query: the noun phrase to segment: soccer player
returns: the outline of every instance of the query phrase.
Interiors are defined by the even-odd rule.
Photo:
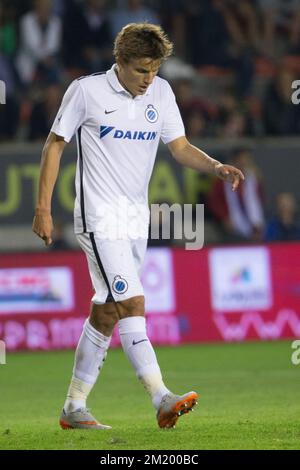
[[[173,394],[164,384],[155,353],[146,332],[143,288],[139,279],[147,243],[149,212],[147,198],[148,186],[160,138],[168,146],[173,157],[181,164],[200,171],[210,172],[231,183],[234,191],[243,177],[240,170],[228,165],[223,165],[189,143],[185,136],[184,126],[171,88],[167,81],[156,76],[161,64],[172,52],[172,44],[159,26],[146,23],[133,23],[124,27],[115,38],[114,53],[116,63],[109,71],[80,78],[72,82],[66,92],[42,152],[38,199],[33,224],[33,231],[49,245],[52,241],[51,197],[59,169],[59,162],[65,146],[76,132],[78,159],[76,175],[76,196],[74,212],[75,232],[79,243],[86,255],[90,274],[95,293],[92,299],[90,315],[86,321],[76,350],[73,374],[60,420],[61,428],[87,428],[106,429],[111,427],[99,423],[86,407],[86,400],[100,372],[108,350],[114,326],[118,323],[122,347],[142,383],[150,395],[157,414],[158,425],[163,428],[174,427],[179,416],[192,410],[199,395],[195,392],[189,392],[181,396]],[[127,217],[119,210],[120,200],[137,209],[128,211]],[[130,225],[132,229],[128,235],[123,230]]]

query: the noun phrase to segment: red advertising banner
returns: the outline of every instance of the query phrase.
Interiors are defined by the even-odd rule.
[[[89,301],[92,291],[89,276],[87,270],[85,256],[80,252],[50,252],[41,254],[35,253],[11,255],[1,255],[0,262],[0,338],[4,340],[8,351],[20,349],[41,350],[72,348],[76,344],[81,333],[83,322],[89,311]]]
[[[300,243],[290,243],[288,244],[273,244],[261,246],[217,247],[194,252],[174,251],[177,303],[177,315],[181,322],[181,342],[193,341],[198,342],[217,341],[272,340],[284,338],[300,337]]]
[[[148,249],[143,269],[142,280],[145,291],[148,335],[154,344],[176,344],[192,342],[261,340],[274,340],[282,338],[300,338],[300,243],[252,246],[220,247],[191,251],[180,249],[156,248]],[[52,252],[37,254],[0,255],[0,339],[4,341],[8,351],[19,350],[44,350],[74,348],[78,342],[83,323],[89,312],[92,289],[84,253],[79,252]],[[111,346],[119,345],[118,329],[115,328]]]

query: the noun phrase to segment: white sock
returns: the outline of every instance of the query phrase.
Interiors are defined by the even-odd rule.
[[[169,392],[163,382],[161,373],[154,350],[146,333],[146,325],[145,318],[141,316],[134,316],[125,318],[119,321],[119,330],[122,346],[124,351],[135,370],[138,377],[151,397],[154,406],[157,410],[163,396]]]
[[[79,408],[86,406],[86,400],[97,379],[107,354],[107,350],[109,346],[111,338],[104,335],[96,330],[87,319],[84,326],[75,354],[75,359],[72,377],[64,407],[65,411],[73,411]]]

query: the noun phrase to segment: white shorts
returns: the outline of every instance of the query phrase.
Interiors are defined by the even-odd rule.
[[[77,239],[81,247],[86,255],[91,279],[95,292],[91,302],[98,304],[103,304],[107,302],[118,301],[122,301],[130,298],[136,296],[144,295],[144,293],[140,278],[142,266],[147,246],[147,239],[127,240],[110,240],[97,237],[97,232],[93,233],[84,233],[76,234]]]

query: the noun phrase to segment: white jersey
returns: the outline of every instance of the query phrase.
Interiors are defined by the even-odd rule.
[[[167,81],[156,76],[144,95],[134,97],[120,85],[114,66],[106,72],[79,78],[71,83],[65,94],[51,130],[55,134],[63,137],[68,143],[76,132],[77,139],[78,157],[76,173],[76,196],[74,212],[75,233],[106,231],[106,227],[102,223],[104,208],[110,207],[110,213],[114,212],[114,206],[119,203],[121,198],[129,203],[144,208],[147,214],[145,223],[148,227],[149,214],[148,207],[148,187],[160,138],[166,144],[177,138],[185,135],[182,119],[171,88]]]

